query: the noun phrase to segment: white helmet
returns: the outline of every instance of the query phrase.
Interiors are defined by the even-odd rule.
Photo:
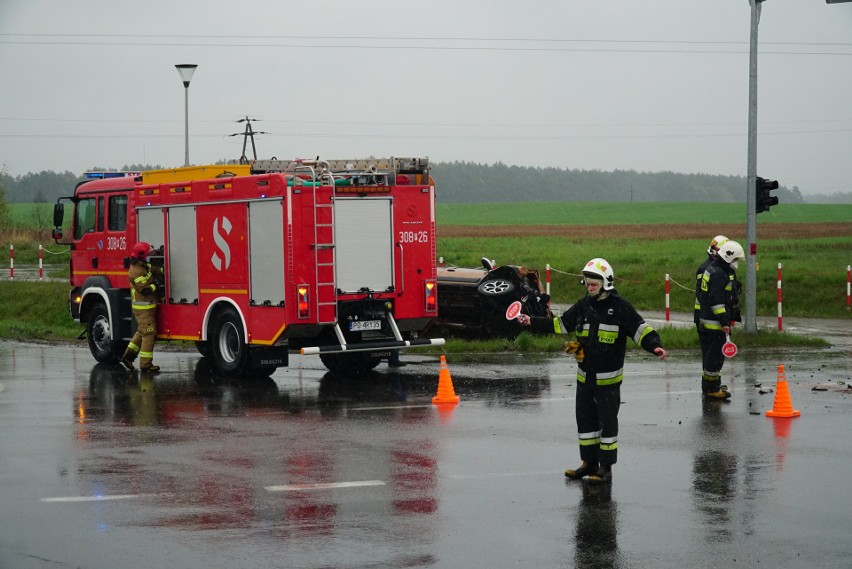
[[[594,258],[587,263],[583,269],[583,275],[589,277],[603,280],[603,291],[612,290],[614,287],[614,273],[609,263],[604,258]]]
[[[716,253],[723,244],[729,241],[729,239],[723,235],[718,235],[712,239],[707,249],[707,253],[712,256]]]
[[[738,260],[744,260],[745,256],[743,248],[738,242],[730,240],[721,245],[716,257],[721,257],[725,262],[733,268],[736,269]]]

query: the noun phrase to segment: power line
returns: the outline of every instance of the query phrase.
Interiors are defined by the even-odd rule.
[[[142,47],[192,47],[215,48],[265,48],[288,49],[342,49],[365,50],[412,50],[435,51],[499,52],[540,53],[544,52],[559,53],[605,53],[658,54],[737,55],[747,53],[747,49],[696,49],[668,49],[587,47],[545,47],[465,46],[417,45],[372,45],[344,43],[336,44],[251,43],[230,43],[219,41],[214,43],[194,42],[146,42],[124,41],[117,42],[97,41],[70,41],[64,40],[50,41],[0,40],[0,44],[7,45],[83,46]],[[852,56],[852,52],[814,51],[782,51],[760,50],[761,55]],[[607,43],[640,43],[638,42],[613,40]],[[650,40],[642,43],[668,43]],[[850,44],[825,44],[831,45],[846,46]],[[598,43],[607,40],[593,40]],[[801,45],[820,45],[818,44],[797,44]],[[689,42],[672,42],[685,44]],[[736,41],[737,46],[742,45]]]
[[[306,120],[264,119],[267,124],[302,125],[367,126],[416,127],[471,127],[476,128],[487,127],[510,128],[634,128],[638,127],[655,128],[688,128],[712,126],[740,126],[741,121],[719,122],[689,122],[667,123],[640,122],[622,123],[552,123],[506,123],[490,122],[486,123],[458,122],[408,122],[374,121]],[[179,120],[136,120],[92,118],[77,119],[73,118],[25,117],[0,117],[0,121],[26,122],[79,123],[106,125],[111,124],[184,124]],[[852,117],[843,118],[761,121],[763,125],[810,124],[852,122]],[[224,120],[194,120],[193,123],[202,124],[226,124],[234,121]],[[832,132],[837,129],[809,131],[810,132]]]
[[[110,38],[123,39],[127,38],[184,39],[247,40],[339,40],[343,41],[354,40],[387,41],[457,41],[480,42],[520,42],[543,43],[594,43],[617,44],[642,44],[729,45],[749,45],[749,42],[741,41],[697,40],[634,40],[579,38],[549,38],[446,36],[365,36],[281,35],[171,34],[64,34],[42,33],[0,33],[0,36],[18,37],[75,38]],[[828,46],[841,46],[852,47],[851,42],[772,42],[762,41],[761,45]]]
[[[464,140],[473,141],[502,139],[515,140],[584,140],[691,139],[722,138],[740,137],[745,136],[746,132],[702,133],[638,134],[598,134],[554,135],[540,134],[520,135],[516,133],[474,135],[446,134],[393,134],[371,133],[344,133],[338,131],[327,133],[305,132],[292,132],[282,133],[268,132],[263,134],[272,137],[297,138],[377,139],[394,140]],[[154,139],[183,137],[183,134],[122,134],[118,135],[104,134],[40,134],[26,133],[20,134],[0,133],[0,138],[59,139]],[[759,131],[760,136],[776,136],[810,134],[836,134],[852,132],[851,129],[823,129],[784,131]],[[225,136],[221,134],[201,134],[195,133],[193,138],[221,138]]]

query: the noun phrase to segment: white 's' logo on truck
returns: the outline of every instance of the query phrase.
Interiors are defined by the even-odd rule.
[[[216,245],[224,256],[224,265],[224,269],[228,269],[231,261],[231,255],[230,248],[224,237],[219,230],[219,218],[214,220],[213,231],[213,238]],[[218,252],[212,254],[211,260],[215,268],[220,271],[223,271],[222,263],[223,261]],[[221,219],[222,223],[222,228],[227,236],[232,231],[232,225],[228,218],[223,216]]]

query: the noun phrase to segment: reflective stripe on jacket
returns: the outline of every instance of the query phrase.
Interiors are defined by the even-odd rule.
[[[128,272],[128,278],[130,282],[132,306],[133,308],[142,310],[155,308],[157,299],[156,292],[157,287],[154,273],[148,263],[132,263]]]
[[[578,382],[585,383],[587,378],[594,378],[596,386],[618,385],[622,380],[627,340],[631,339],[651,354],[655,348],[661,347],[659,335],[652,327],[646,324],[644,320],[627,300],[619,296],[615,290],[611,290],[609,296],[600,301],[588,296],[581,299],[559,317],[552,319],[537,317],[531,317],[531,328],[533,332],[569,334],[573,332],[583,347],[584,353],[583,361],[578,363]]]
[[[728,326],[733,319],[733,313],[731,305],[735,293],[734,289],[735,273],[724,260],[718,259],[707,267],[701,278],[697,296],[697,302],[699,309],[697,325],[700,330],[717,331],[721,332],[723,327]]]

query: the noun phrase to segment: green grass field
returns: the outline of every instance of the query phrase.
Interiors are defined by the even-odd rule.
[[[439,225],[557,225],[660,224],[745,224],[745,205],[734,203],[693,203],[627,202],[600,203],[578,202],[514,202],[509,203],[459,204],[437,203],[436,214]],[[758,216],[758,223],[801,223],[852,222],[852,205],[812,204],[780,204]]]
[[[500,264],[520,264],[543,271],[547,264],[551,264],[551,292],[555,303],[573,303],[585,291],[578,283],[580,269],[589,258],[605,257],[615,268],[617,289],[640,310],[665,310],[665,275],[671,278],[670,308],[676,312],[691,312],[694,301],[693,286],[695,270],[704,258],[707,242],[718,224],[744,224],[744,204],[676,203],[565,203],[438,204],[439,233],[437,252],[447,265],[476,267],[482,255],[494,259]],[[852,319],[852,313],[846,310],[846,267],[852,263],[852,205],[785,205],[781,204],[758,216],[757,314],[767,316],[777,314],[777,264],[783,263],[783,309],[786,316]],[[589,225],[588,235],[572,238],[538,236],[473,238],[440,237],[440,227],[447,225],[472,225],[496,227],[514,225],[561,225]],[[699,239],[681,239],[662,234],[655,240],[632,240],[595,234],[597,224],[695,224],[707,227],[707,235]],[[57,264],[59,275],[50,270],[51,276],[67,275],[67,255],[43,231],[40,238],[20,232],[14,243],[16,267],[37,265],[39,239],[45,247],[45,264]],[[760,225],[766,223],[829,223],[847,223],[849,229],[833,237],[760,239]],[[40,218],[50,223],[52,204],[10,204],[15,221],[24,227]],[[739,271],[741,281],[746,273],[744,265]],[[744,243],[743,236],[728,235]],[[2,269],[0,279],[9,274]],[[2,245],[8,251],[9,242]]]
[[[19,203],[9,203],[8,205],[13,224],[20,229],[34,230],[43,229],[52,230],[53,207],[54,203],[29,203],[25,204]]]
[[[469,204],[441,204],[439,191],[436,213],[439,225],[581,225],[604,224],[732,224],[745,223],[745,204],[729,203],[685,203],[631,202],[598,203],[580,202],[524,202]],[[852,222],[852,205],[814,204],[780,204],[758,216],[758,223],[795,223]],[[19,227],[25,229],[51,229],[53,203],[23,204],[9,204],[13,222]]]
[[[478,266],[482,255],[494,259],[500,264],[522,264],[540,270],[543,279],[546,265],[551,264],[551,294],[556,303],[572,303],[586,292],[579,284],[581,267],[591,258],[599,256],[606,258],[614,267],[617,289],[639,309],[665,310],[665,276],[670,275],[670,308],[676,312],[691,312],[694,302],[695,269],[704,260],[707,243],[703,240],[669,240],[628,242],[606,239],[585,239],[569,240],[553,237],[532,237],[527,238],[447,238],[438,240],[438,254],[444,258],[445,264],[471,267]],[[846,310],[846,267],[852,260],[852,237],[834,239],[794,240],[777,240],[762,242],[759,250],[757,278],[757,314],[771,316],[777,313],[777,263],[783,264],[782,290],[784,314],[790,316],[852,319],[852,314]],[[745,266],[738,271],[740,279],[744,280]]]
[[[447,265],[475,267],[484,255],[502,264],[518,264],[543,271],[548,263],[551,267],[551,293],[556,303],[571,303],[585,292],[578,283],[581,266],[592,257],[605,257],[614,267],[619,291],[642,310],[665,310],[665,274],[670,276],[670,309],[677,312],[692,312],[695,268],[703,261],[708,240],[716,233],[714,226],[730,224],[745,227],[744,204],[676,203],[566,203],[547,203],[439,204],[437,213],[439,222],[438,254]],[[782,264],[783,314],[790,316],[852,319],[852,313],[846,310],[846,268],[852,261],[852,205],[785,205],[781,204],[758,216],[757,295],[757,314],[766,316],[777,315],[777,265]],[[493,234],[494,227],[545,225],[580,225],[589,227],[588,234],[576,237],[530,236],[515,237],[440,237],[441,225],[487,226]],[[649,225],[707,226],[706,237],[686,239],[662,232],[653,239],[634,240],[595,233],[595,225]],[[761,238],[760,226],[767,223],[778,224],[790,223],[807,224],[840,223],[849,229],[831,237]],[[727,235],[745,245],[745,235]],[[745,279],[744,264],[739,270],[740,281]]]

